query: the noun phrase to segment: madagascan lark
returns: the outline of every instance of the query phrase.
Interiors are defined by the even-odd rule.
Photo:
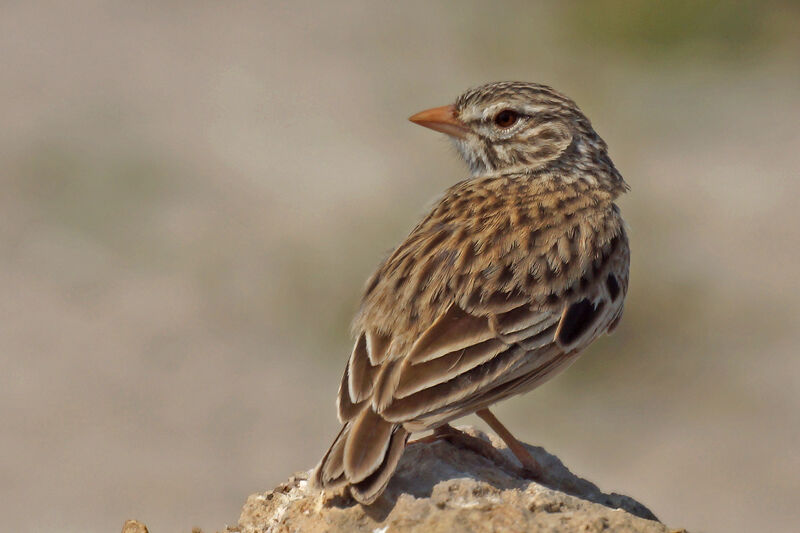
[[[502,437],[526,469],[535,473],[539,468],[534,459],[487,408],[497,401],[535,388],[569,366],[595,338],[614,329],[619,322],[628,285],[629,251],[624,223],[615,201],[628,187],[607,154],[607,146],[574,102],[551,88],[535,83],[497,82],[466,91],[454,104],[422,111],[409,120],[448,135],[470,168],[471,176],[451,187],[369,279],[354,324],[357,339],[338,390],[338,415],[343,427],[314,472],[314,482],[323,489],[346,487],[357,501],[369,505],[384,491],[413,432],[448,427],[449,421],[475,412]]]

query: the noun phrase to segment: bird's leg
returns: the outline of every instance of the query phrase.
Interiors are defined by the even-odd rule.
[[[541,476],[542,468],[529,452],[494,415],[487,408],[479,410],[475,413],[488,424],[493,431],[503,440],[531,477],[537,478]]]

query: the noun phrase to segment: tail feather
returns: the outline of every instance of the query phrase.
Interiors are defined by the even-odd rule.
[[[392,435],[390,445],[382,463],[370,476],[360,482],[350,486],[350,491],[352,495],[356,500],[365,505],[371,504],[382,494],[393,475],[404,450],[409,434],[402,426],[398,426]]]
[[[356,483],[365,479],[375,471],[381,464],[388,449],[392,433],[395,425],[385,420],[370,407],[363,410],[352,423],[344,452],[344,469],[348,480],[352,483]]]
[[[344,450],[350,428],[350,424],[345,424],[315,470],[313,478],[317,487],[329,490],[333,490],[346,484],[347,480],[344,474],[344,467],[343,460]]]
[[[334,441],[313,474],[314,484],[325,490],[332,490],[349,484],[351,493],[356,500],[363,504],[368,505],[375,501],[385,489],[395,470],[404,450],[409,434],[402,426],[388,422],[370,408],[366,408],[353,420],[345,423]]]

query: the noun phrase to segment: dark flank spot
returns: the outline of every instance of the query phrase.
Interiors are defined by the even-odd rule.
[[[558,298],[557,294],[551,293],[547,295],[546,299],[547,303],[552,304],[553,304],[557,303],[559,298]]]
[[[602,310],[604,304],[602,301],[596,308],[588,299],[583,299],[573,304],[568,308],[561,321],[560,328],[557,340],[562,345],[569,345],[591,328],[598,316]]]
[[[609,274],[606,281],[606,284],[612,300],[616,300],[620,292],[620,287],[616,278],[613,274]]]

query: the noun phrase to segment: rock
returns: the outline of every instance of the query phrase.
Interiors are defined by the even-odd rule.
[[[240,533],[317,532],[361,532],[370,533],[466,531],[470,532],[537,531],[608,531],[671,532],[642,504],[627,496],[603,493],[596,485],[571,473],[558,458],[538,447],[526,446],[545,470],[539,482],[526,479],[515,466],[514,459],[500,439],[469,427],[462,427],[462,431],[490,442],[501,456],[491,460],[445,441],[413,444],[407,448],[396,473],[382,497],[369,508],[359,505],[347,495],[325,495],[311,486],[308,480],[310,472],[298,473],[268,493],[250,495],[243,509],[238,526]]]
[[[134,519],[131,519],[126,521],[123,525],[122,533],[149,533],[147,527],[142,523]]]

